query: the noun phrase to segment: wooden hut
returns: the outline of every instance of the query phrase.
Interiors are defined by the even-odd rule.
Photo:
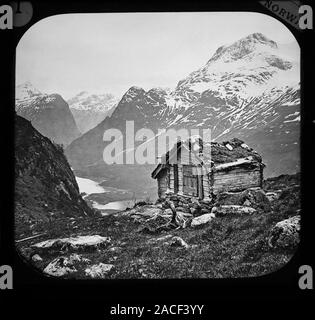
[[[201,138],[191,138],[186,141],[180,141],[176,143],[172,149],[162,156],[160,162],[152,173],[152,178],[157,179],[158,185],[158,196],[162,198],[169,194],[175,194],[207,200],[211,199],[212,195],[222,191],[238,191],[253,187],[262,187],[263,179],[263,169],[265,165],[262,162],[260,155],[242,141],[235,138],[230,141],[219,143],[213,142],[204,144]]]

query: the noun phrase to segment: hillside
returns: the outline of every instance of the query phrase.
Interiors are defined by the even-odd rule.
[[[208,214],[194,216],[178,212],[187,222],[184,228],[165,227],[169,218],[169,209],[165,209],[160,202],[154,205],[143,202],[136,204],[134,208],[111,215],[90,217],[64,218],[54,221],[50,226],[48,234],[41,237],[20,243],[18,247],[33,267],[47,275],[75,279],[139,279],[230,278],[261,276],[275,271],[286,265],[294,255],[299,241],[299,214],[300,210],[299,175],[275,178],[265,182],[267,192],[252,190],[234,194],[230,199],[222,196],[210,205],[209,211],[216,207],[216,214]],[[238,206],[252,210],[219,215],[221,205],[228,200],[235,204],[242,202],[250,203],[250,207]],[[268,199],[273,193],[278,194],[272,199]],[[199,221],[200,225],[193,225],[193,221]],[[252,198],[255,194],[261,196]]]
[[[17,115],[15,121],[15,214],[16,238],[31,235],[38,224],[45,223],[64,217],[75,217],[92,215],[94,211],[87,205],[80,195],[78,186],[73,173],[64,155],[62,147],[53,143],[36,130],[29,121]]]

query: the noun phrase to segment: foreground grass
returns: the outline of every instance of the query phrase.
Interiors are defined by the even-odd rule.
[[[98,234],[102,236],[108,236],[112,239],[109,247],[101,251],[89,252],[83,252],[82,256],[91,260],[92,265],[101,262],[115,264],[114,270],[108,274],[108,278],[210,278],[243,277],[260,275],[275,271],[287,263],[293,255],[294,250],[270,249],[266,242],[270,228],[274,225],[277,220],[273,213],[249,216],[217,218],[209,224],[198,229],[189,228],[163,232],[157,235],[148,235],[141,232],[141,226],[126,216],[114,215],[73,221],[60,221],[55,225],[54,232],[40,239],[34,239],[30,242],[19,246],[20,251],[27,253],[30,244],[46,239],[70,236]],[[167,240],[155,240],[166,235],[180,236],[189,245],[188,249],[170,246]],[[40,255],[44,260],[34,265],[41,270],[52,260],[61,254],[55,253]],[[83,265],[81,270],[68,277],[85,278]]]
[[[43,261],[33,262],[30,258],[34,251],[30,249],[32,244],[48,239],[84,235],[98,235],[110,237],[112,242],[104,249],[97,251],[79,253],[82,257],[90,259],[90,264],[96,264],[100,263],[113,264],[114,268],[105,276],[110,279],[159,278],[227,278],[259,276],[273,272],[284,266],[293,256],[296,248],[282,249],[268,247],[267,240],[270,230],[276,223],[295,215],[300,206],[299,188],[295,180],[283,189],[278,200],[273,202],[270,212],[259,211],[251,216],[233,216],[217,217],[209,223],[198,228],[188,227],[184,229],[165,231],[155,234],[147,234],[142,231],[144,224],[120,213],[104,216],[65,218],[39,223],[31,231],[18,226],[16,237],[19,239],[34,234],[46,233],[40,237],[16,244],[18,249],[35,268],[42,270],[55,258],[62,254],[53,252],[39,253]],[[172,236],[179,236],[189,245],[188,249],[170,245],[169,241]],[[76,266],[78,271],[66,276],[70,278],[87,278],[84,272],[86,265]],[[72,252],[66,252],[64,256],[69,256]],[[276,184],[273,188],[279,188]]]

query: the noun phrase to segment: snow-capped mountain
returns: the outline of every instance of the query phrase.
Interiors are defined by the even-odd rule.
[[[105,143],[102,139],[105,130],[109,128],[116,128],[124,132],[125,120],[135,120],[135,130],[142,128],[149,128],[154,131],[160,128],[211,129],[213,140],[221,141],[236,137],[243,140],[261,154],[266,165],[265,174],[267,176],[299,171],[300,98],[299,52],[292,52],[291,44],[281,45],[259,33],[254,33],[231,44],[219,47],[211,58],[199,69],[193,72],[179,82],[173,91],[156,88],[146,91],[141,88],[133,87],[129,89],[118,104],[111,117],[106,119],[89,132],[73,142],[66,150],[68,158],[74,167],[82,168],[86,166],[101,165]]]
[[[31,121],[32,125],[42,134],[55,142],[66,146],[73,140],[79,137],[80,133],[67,103],[59,94],[48,94],[42,93],[34,87],[29,81],[16,87],[16,100],[15,107],[17,114]]]
[[[119,101],[114,95],[110,94],[95,94],[83,91],[78,94],[72,98],[67,101],[70,107],[70,109],[76,121],[78,127],[81,132],[84,133],[90,130],[107,117],[111,115]]]

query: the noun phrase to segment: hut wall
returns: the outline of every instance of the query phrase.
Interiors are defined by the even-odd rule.
[[[179,194],[183,194],[183,166],[182,164],[178,164],[178,192]]]
[[[158,179],[157,177],[158,185],[158,196],[160,197],[164,197],[167,189],[167,182],[168,184],[167,177],[167,170],[162,170],[159,174]]]
[[[172,164],[169,169],[169,188],[171,192],[174,192],[174,167]]]
[[[212,189],[215,194],[222,191],[232,191],[241,190],[253,187],[261,187],[261,171],[259,167],[254,169],[242,168],[236,167],[235,169],[228,171],[221,171],[213,172],[212,181]]]

